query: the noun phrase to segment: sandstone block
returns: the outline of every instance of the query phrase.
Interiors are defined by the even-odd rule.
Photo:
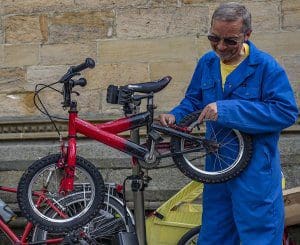
[[[82,63],[86,58],[87,57],[95,58],[96,57],[97,49],[96,43],[83,43],[85,44],[77,43],[73,43],[75,44],[69,43],[71,44],[62,44],[42,45],[40,53],[41,65],[56,65],[77,64],[75,65]]]
[[[147,5],[147,6],[154,7],[165,7],[172,6],[181,7],[181,3],[180,0],[150,0]]]
[[[251,12],[252,18],[252,28],[254,32],[277,31],[280,29],[280,19],[279,2],[277,1],[245,1],[247,2],[242,2],[249,10]],[[211,18],[214,11],[219,5],[220,3],[217,1],[215,1],[209,4],[210,12],[210,18]]]
[[[112,64],[98,64],[93,70],[87,71],[85,76],[88,81],[87,88],[92,89],[97,89],[106,90],[109,84],[113,84],[118,86],[133,83],[145,82],[150,81],[148,67],[148,63],[116,63]]]
[[[299,29],[300,27],[300,3],[299,1],[289,0],[283,0],[282,3],[283,24],[283,29]]]
[[[297,81],[291,81],[291,85],[293,89],[295,98],[296,100],[296,102],[298,106],[299,109],[300,105],[300,82],[299,80]]]
[[[119,118],[124,116],[122,109],[122,106],[117,104],[110,104],[106,102],[106,99],[107,91],[101,90],[101,105],[102,103],[101,113],[107,117]]]
[[[300,69],[299,71],[300,63],[300,57],[299,55],[297,56],[287,56],[282,58],[283,62],[283,64],[290,80],[293,81],[300,81]],[[300,93],[300,90],[299,91]]]
[[[3,1],[3,11],[5,15],[12,14],[28,14],[44,12],[51,12],[53,11],[58,12],[62,12],[70,10],[72,10],[75,8],[74,1],[72,0],[63,0],[65,1],[57,0],[25,0],[27,1],[19,0],[7,0]]]
[[[297,32],[291,32],[263,33],[257,33],[257,34],[254,32],[251,39],[252,39],[257,47],[268,52],[272,55],[277,57],[284,56],[290,56],[299,55],[300,51],[298,47],[298,40],[300,37],[300,32],[295,31]],[[289,40],[288,42],[286,41]]]
[[[119,8],[130,7],[139,7],[144,6],[147,4],[147,0],[88,0],[90,1],[82,0],[75,0],[75,3],[78,8],[91,9],[95,10],[96,9],[111,8],[115,8],[115,7]]]
[[[78,102],[78,110],[81,116],[87,116],[99,113],[101,108],[100,99],[100,90],[89,90],[85,88],[77,87],[73,90],[79,92],[80,96],[77,97],[75,94],[72,94],[72,99]],[[63,96],[57,92],[53,92],[50,90],[45,90],[40,93],[40,97],[44,105],[52,116],[54,114],[64,118],[68,117],[67,111],[62,108]]]
[[[4,43],[4,32],[2,22],[1,20],[0,29],[0,42],[1,44]]]
[[[71,42],[75,42],[87,40],[94,40],[102,38],[107,38],[112,37],[113,33],[114,16],[114,12],[111,10],[105,10],[97,12],[93,11],[75,12],[71,12],[67,13],[57,14],[50,18],[50,25],[49,29],[50,39],[49,41],[52,43]]]
[[[0,67],[2,67],[4,63],[4,45],[0,45]]]
[[[100,114],[98,113],[100,112],[102,107],[101,102],[101,94],[99,89],[89,90],[88,90],[84,88],[81,89],[79,88],[75,90],[80,93],[80,97],[77,99],[76,99],[78,102],[78,110],[80,111],[80,115],[85,116],[89,116],[91,117],[96,114]]]
[[[207,33],[208,23],[208,9],[205,7],[190,7],[174,8],[169,8],[136,9],[129,9],[119,10],[117,13],[117,28],[116,30],[118,38],[138,37],[140,38],[159,37],[181,35],[188,35],[200,33]]]
[[[61,65],[57,66],[29,66],[27,69],[27,81],[25,85],[25,90],[33,92],[35,88],[35,85],[39,83],[48,84],[58,81],[62,76],[66,73],[69,66]]]
[[[157,111],[168,111],[178,104],[184,96],[185,92],[190,81],[196,64],[194,61],[185,61],[183,62],[164,62],[154,63],[150,64],[150,69],[151,79],[157,79],[167,75],[169,75],[173,78],[166,88],[161,91],[154,96],[154,102],[158,107]]]
[[[277,1],[263,1],[257,2],[252,1],[250,2],[244,3],[251,13],[252,17],[253,25],[252,27],[255,32],[276,31],[280,29],[280,21],[279,2]]]
[[[5,41],[5,43],[18,43],[41,42],[46,42],[48,37],[47,36],[47,17],[42,15],[41,16],[35,15],[31,16],[27,15],[14,15],[10,16],[6,16],[4,19]]]
[[[182,3],[185,4],[193,4],[191,5],[200,4],[207,3],[207,0],[182,0]]]
[[[156,62],[164,60],[180,61],[181,60],[190,60],[197,57],[196,45],[194,37],[174,37],[172,38],[156,39],[124,40],[117,40],[99,41],[99,61],[102,63],[131,62]]]
[[[1,94],[0,95],[0,103],[3,104],[8,105],[10,106],[0,107],[0,113],[2,118],[22,118],[30,116],[37,115],[38,113],[34,106],[33,101],[33,93],[21,93],[17,92],[19,93]]]
[[[25,81],[26,72],[25,69],[17,67],[18,68],[4,68],[0,69],[0,93],[6,95],[4,94],[11,93],[20,92],[24,91],[24,87]],[[5,107],[4,105],[3,110]]]
[[[39,45],[35,44],[19,44],[15,45],[5,45],[4,48],[4,62],[5,66],[11,67],[22,66],[34,65],[38,64],[39,60]]]
[[[196,44],[197,48],[197,52],[198,50],[197,60],[201,59],[199,58],[201,57],[207,52],[211,50],[211,46],[209,40],[208,40],[206,35],[202,36],[198,36],[197,41],[196,39],[197,46]]]

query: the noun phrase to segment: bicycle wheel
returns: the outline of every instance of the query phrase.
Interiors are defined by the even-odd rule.
[[[188,245],[197,244],[198,237],[200,230],[201,226],[196,226],[198,227],[195,227],[190,230],[182,236],[182,237],[179,241],[177,245]]]
[[[131,212],[127,209],[125,214],[123,206],[121,200],[113,196],[109,196],[106,194],[105,196],[104,205],[95,218],[81,229],[74,232],[74,234],[69,234],[69,238],[64,240],[62,239],[67,235],[64,233],[58,234],[43,230],[36,226],[33,232],[32,242],[40,242],[51,239],[56,239],[61,238],[60,244],[69,244],[68,239],[71,239],[72,244],[108,244],[112,244],[115,235],[122,231],[132,231],[134,228],[134,221]],[[63,201],[67,207],[75,211],[86,201],[86,196],[82,193],[76,193],[74,198],[67,198]],[[47,211],[49,216],[55,217],[58,214],[51,209]],[[125,218],[126,214],[128,217],[128,226],[126,226]]]
[[[67,194],[60,194],[59,189],[60,183],[65,173],[63,167],[58,167],[57,164],[60,158],[60,154],[54,154],[45,157],[33,163],[21,177],[18,187],[17,198],[20,209],[24,217],[34,224],[39,226],[42,229],[54,232],[65,232],[73,230],[84,225],[97,215],[103,203],[105,192],[105,186],[101,175],[96,167],[82,157],[77,156],[74,183],[74,191]],[[64,201],[68,197],[73,198],[76,191],[81,191],[85,193],[89,193],[89,199],[75,211],[68,207]],[[51,207],[58,215],[54,217],[47,215],[47,210]]]
[[[187,127],[192,130],[192,134],[203,138],[205,140],[196,142],[177,137],[171,137],[171,152],[174,153],[173,160],[179,169],[188,177],[194,180],[205,183],[217,183],[226,181],[236,176],[247,166],[252,154],[252,140],[250,136],[235,129],[232,129],[221,127],[215,122],[207,121],[199,125],[197,122],[200,112],[195,112],[185,117],[178,126]]]

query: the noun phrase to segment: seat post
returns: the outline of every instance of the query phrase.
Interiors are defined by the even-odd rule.
[[[146,245],[146,233],[145,218],[144,197],[144,193],[143,188],[133,192],[134,213],[135,221],[135,226],[138,239],[139,243],[139,245]],[[133,142],[139,144],[140,142],[139,128],[137,128],[130,131],[130,137]],[[135,175],[140,175],[141,173],[141,168],[139,164],[132,164],[132,174]],[[140,113],[139,112],[139,106],[134,106],[133,113],[134,114]],[[142,180],[143,182],[143,178],[141,178]]]

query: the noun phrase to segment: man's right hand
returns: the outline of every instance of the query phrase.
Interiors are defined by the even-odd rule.
[[[160,122],[163,126],[167,126],[175,123],[176,119],[175,121],[175,116],[172,114],[160,114],[159,116],[159,120]]]

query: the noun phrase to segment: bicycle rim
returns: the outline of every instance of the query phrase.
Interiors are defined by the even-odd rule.
[[[223,127],[216,122],[210,121],[206,121],[201,124],[198,123],[198,120],[200,112],[198,111],[188,115],[180,122],[179,126],[189,129],[193,135],[192,139],[186,138],[181,138],[174,135],[171,139],[171,150],[174,155],[173,160],[182,173],[193,180],[205,183],[218,183],[226,181],[236,176],[247,167],[252,155],[252,140],[251,136],[234,129]]]
[[[117,233],[121,231],[129,231],[134,225],[133,217],[129,210],[127,210],[127,214],[129,217],[129,223],[127,227],[125,224],[125,215],[124,210],[122,205],[122,201],[115,197],[111,197],[107,195],[105,197],[104,205],[97,216],[89,223],[77,231],[75,233],[84,233],[85,235],[80,238],[76,237],[77,243],[74,242],[74,244],[84,244],[85,241],[87,245],[88,244],[111,244],[112,241]],[[63,238],[67,233],[53,233],[42,230],[37,226],[34,230],[33,235],[32,242],[36,242],[45,241],[51,239]],[[64,200],[65,205],[74,210],[81,206],[86,200],[85,200],[89,196],[85,196],[81,193],[75,193],[75,198],[69,198],[69,197]],[[48,210],[49,214],[47,215],[58,216],[53,210]]]
[[[210,126],[210,122],[207,122],[201,125],[201,126],[205,128],[211,128],[211,132],[210,135],[206,135],[206,139],[210,141],[213,145],[215,144],[219,146],[210,148],[209,142],[207,146],[202,146],[196,145],[183,139],[181,139],[180,147],[181,151],[190,150],[193,148],[199,149],[192,152],[183,154],[183,157],[187,165],[193,170],[202,174],[215,176],[216,175],[220,175],[230,171],[238,165],[242,158],[245,149],[243,137],[239,130],[223,128],[216,131]],[[193,133],[200,134],[199,129],[193,127]],[[209,164],[205,163],[209,162]]]
[[[49,222],[60,223],[65,223],[80,217],[84,215],[90,208],[92,204],[95,197],[95,188],[93,180],[89,173],[85,170],[79,166],[76,166],[75,175],[74,186],[80,187],[86,193],[90,193],[90,198],[83,203],[80,208],[80,213],[78,209],[75,211],[63,205],[64,195],[58,192],[60,184],[61,179],[63,178],[64,172],[63,168],[58,168],[55,163],[53,163],[41,169],[30,182],[28,190],[28,198],[31,208],[43,219]],[[46,200],[48,200],[61,212],[66,216],[58,215],[54,217],[48,216],[45,210],[47,210],[49,206],[45,202],[40,205],[36,205],[39,197],[33,195],[34,192],[41,193],[46,196]]]

